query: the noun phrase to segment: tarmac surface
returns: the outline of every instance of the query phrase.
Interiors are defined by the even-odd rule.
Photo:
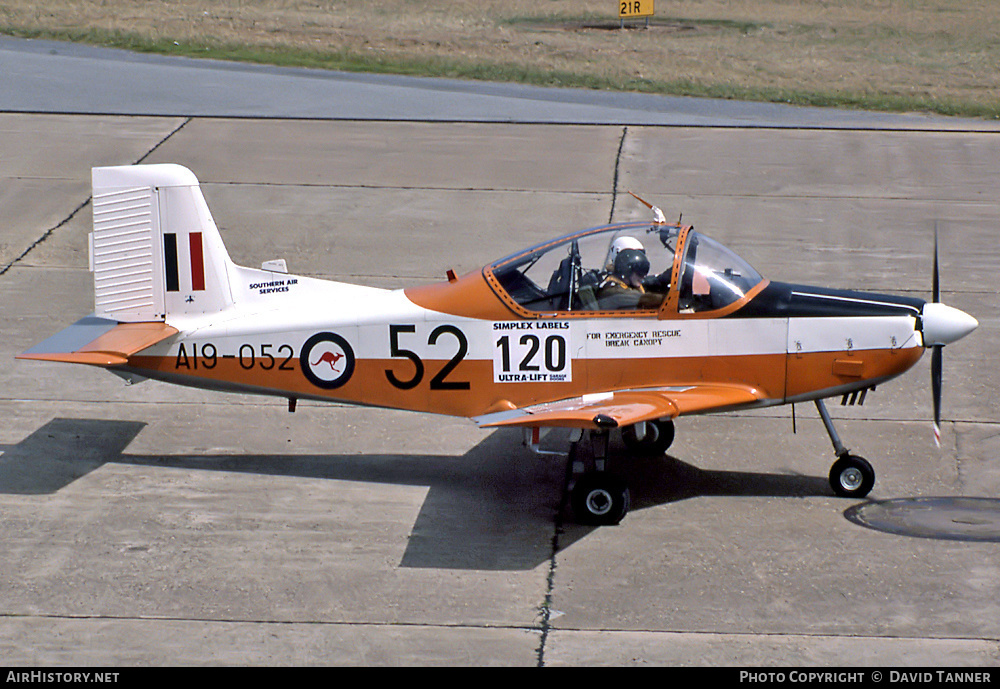
[[[1000,423],[998,349],[1000,131],[994,123],[759,106],[690,101],[624,98],[443,82],[426,89],[413,82],[212,65],[5,39],[0,44],[0,329],[0,524],[0,654],[10,665],[329,665],[999,666],[1000,653]],[[944,350],[944,436],[939,450],[932,439],[929,357],[855,407],[829,406],[845,444],[872,461],[876,486],[864,502],[835,498],[826,481],[833,449],[812,406],[789,408],[681,419],[667,457],[628,464],[633,509],[618,527],[579,527],[564,503],[565,457],[531,455],[515,432],[478,430],[469,420],[304,402],[290,415],[283,400],[215,393],[148,382],[132,387],[99,369],[13,360],[14,356],[93,310],[92,280],[87,267],[91,166],[175,161],[195,171],[234,261],[248,265],[285,257],[291,272],[387,287],[434,282],[572,229],[647,216],[625,191],[632,190],[733,248],[766,276],[784,281],[929,296],[934,224],[940,227],[942,300],[978,317],[980,329]],[[100,100],[108,75],[86,67],[85,59],[151,70],[146,76],[168,103],[187,78],[228,83],[218,103],[167,110],[117,80],[116,98]],[[225,90],[259,89],[286,79],[283,100],[226,113]],[[342,89],[348,101],[377,109],[355,90],[360,85],[394,107],[395,115],[336,112]],[[419,99],[453,108],[451,118],[425,113]],[[287,112],[311,100],[321,115]]]

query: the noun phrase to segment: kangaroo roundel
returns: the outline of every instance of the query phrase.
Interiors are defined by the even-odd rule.
[[[334,333],[325,332],[314,335],[305,342],[300,355],[301,370],[307,379],[316,386],[325,389],[333,389],[342,386],[350,379],[355,367],[355,358],[352,348],[344,338]]]

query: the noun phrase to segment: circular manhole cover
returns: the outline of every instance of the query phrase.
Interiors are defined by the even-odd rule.
[[[875,530],[902,535],[925,538],[973,541],[1000,542],[1000,499],[960,497],[930,497],[926,498],[909,498],[863,503],[847,510],[844,515],[852,522]]]

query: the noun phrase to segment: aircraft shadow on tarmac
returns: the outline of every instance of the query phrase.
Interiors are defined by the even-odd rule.
[[[125,450],[145,426],[143,422],[58,418],[52,420],[15,445],[0,447],[0,493],[27,495],[52,494],[107,463],[142,466],[428,487],[427,495],[412,529],[401,567],[488,570],[527,570],[551,559],[554,545],[563,550],[595,529],[575,524],[566,501],[566,456],[537,457],[521,445],[519,433],[508,430],[496,431],[463,455],[319,454],[148,455],[126,454]],[[800,475],[701,470],[671,456],[632,459],[619,465],[632,487],[632,511],[699,496],[747,496],[780,497],[832,496],[826,479]]]

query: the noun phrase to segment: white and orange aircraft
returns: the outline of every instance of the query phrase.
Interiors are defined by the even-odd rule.
[[[832,490],[840,496],[865,497],[875,483],[872,466],[843,447],[822,401],[830,396],[861,403],[869,390],[909,369],[931,347],[936,434],[940,416],[941,348],[977,328],[975,318],[939,302],[936,249],[932,301],[772,282],[719,243],[679,223],[670,225],[653,205],[653,221],[607,225],[579,231],[535,246],[438,284],[393,291],[291,275],[281,260],[265,262],[260,270],[235,265],[230,259],[193,173],[179,165],[142,165],[93,169],[93,229],[90,240],[96,311],[18,357],[101,366],[133,383],[146,378],[210,389],[287,397],[292,411],[298,399],[334,401],[469,417],[483,427],[521,426],[534,450],[542,431],[568,426],[575,470],[570,501],[580,522],[617,524],[628,511],[630,496],[625,481],[609,469],[608,441],[618,431],[632,452],[664,452],[674,437],[674,417],[814,400],[838,457],[829,474]]]

